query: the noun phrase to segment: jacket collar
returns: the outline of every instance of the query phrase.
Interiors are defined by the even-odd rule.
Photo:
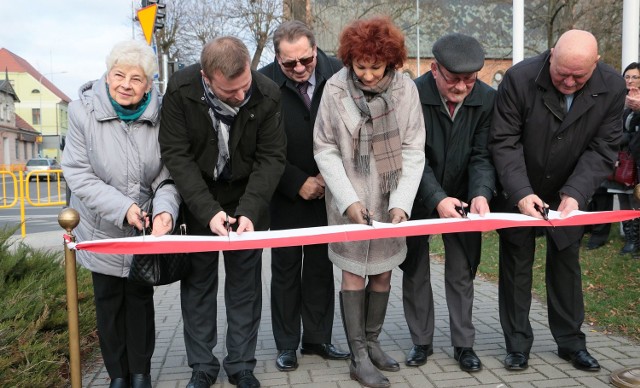
[[[601,68],[598,63],[591,77],[580,90],[575,93],[573,102],[569,113],[564,113],[564,95],[558,92],[553,85],[550,74],[550,49],[538,56],[541,58],[541,65],[535,80],[536,86],[542,93],[542,97],[547,108],[558,118],[563,121],[562,129],[570,124],[583,114],[595,104],[595,99],[600,94],[607,92],[607,88]]]
[[[80,90],[80,97],[84,104],[92,108],[97,121],[105,121],[119,119],[110,101],[106,84],[106,72],[99,80],[90,82],[82,86]],[[152,86],[149,104],[143,113],[136,121],[146,121],[155,126],[159,120],[159,112],[160,108],[159,99],[157,88]]]

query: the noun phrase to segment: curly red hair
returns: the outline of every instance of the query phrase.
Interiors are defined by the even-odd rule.
[[[356,20],[345,26],[340,35],[337,55],[347,67],[352,67],[353,61],[386,62],[388,68],[399,69],[407,58],[407,50],[405,43],[404,35],[398,27],[396,27],[388,17],[378,16],[368,19]]]

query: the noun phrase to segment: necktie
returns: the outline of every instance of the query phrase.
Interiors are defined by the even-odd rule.
[[[304,82],[300,83],[297,84],[297,88],[301,95],[307,108],[310,109],[311,101],[307,91],[309,84],[308,80]]]
[[[454,115],[455,109],[457,105],[455,102],[453,102],[447,101],[446,104],[449,111],[451,117],[455,116]]]

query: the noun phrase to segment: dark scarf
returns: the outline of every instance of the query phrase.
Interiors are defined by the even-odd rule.
[[[150,100],[149,96],[150,92],[144,94],[143,98],[135,109],[129,109],[121,105],[114,100],[108,92],[109,88],[108,83],[106,86],[108,95],[111,103],[118,117],[123,121],[128,123],[137,120],[143,113],[146,109],[149,104]]]
[[[380,185],[384,194],[396,189],[402,169],[402,143],[389,88],[395,75],[395,71],[389,69],[376,85],[370,87],[363,84],[357,78],[354,72],[350,68],[347,80],[349,92],[362,115],[362,119],[359,124],[359,128],[354,132],[353,142],[354,146],[354,161],[357,170],[368,175],[370,171],[370,150],[372,150],[380,180]]]

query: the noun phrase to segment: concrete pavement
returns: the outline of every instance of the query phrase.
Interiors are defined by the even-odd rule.
[[[549,331],[546,309],[540,302],[534,301],[530,313],[535,339],[527,371],[511,372],[505,370],[502,363],[506,352],[498,315],[497,285],[479,278],[475,279],[474,323],[477,331],[475,349],[483,364],[483,370],[473,374],[461,371],[453,357],[448,326],[448,313],[445,301],[443,279],[445,266],[432,260],[431,268],[436,312],[436,330],[434,340],[434,355],[429,357],[427,364],[416,369],[404,366],[405,353],[412,345],[404,317],[401,296],[401,270],[394,271],[392,279],[392,292],[381,338],[382,347],[402,364],[400,372],[382,372],[390,379],[393,387],[520,387],[609,387],[609,376],[612,371],[640,365],[640,345],[622,337],[604,334],[596,328],[584,326],[590,353],[599,360],[602,370],[596,373],[579,371],[557,356],[557,348]],[[317,356],[305,356],[298,354],[299,368],[293,372],[279,372],[275,367],[276,349],[271,330],[270,299],[270,255],[267,249],[263,257],[263,297],[262,320],[258,337],[255,374],[264,387],[326,387],[355,388],[361,385],[349,378],[348,361],[327,361]],[[152,380],[154,388],[174,388],[185,387],[191,374],[185,355],[180,307],[179,283],[157,288],[155,294],[156,318],[156,347],[152,362]],[[109,378],[99,358],[92,366],[83,361],[83,387],[109,387]],[[221,285],[218,297],[218,344],[213,351],[220,360],[224,357],[226,327],[223,286],[224,268],[221,261]],[[28,236],[25,242],[31,245],[51,249],[60,249],[62,231]],[[333,336],[333,343],[346,350],[347,346],[336,299]],[[214,387],[232,387],[222,369]],[[336,288],[339,289],[340,279],[339,271],[334,271]]]

